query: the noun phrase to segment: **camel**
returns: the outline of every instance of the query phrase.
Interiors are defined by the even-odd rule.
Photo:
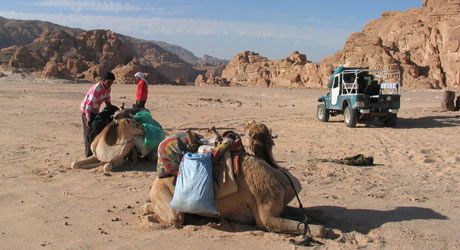
[[[96,137],[91,144],[91,149],[93,155],[83,160],[72,162],[70,167],[75,168],[88,169],[97,167],[103,165],[104,172],[112,171],[114,167],[119,167],[123,165],[127,156],[137,144],[142,149],[143,141],[144,127],[130,118],[120,117],[115,119],[104,128]]]
[[[273,157],[272,150],[274,144],[271,132],[264,124],[252,122],[244,127],[243,145],[246,152],[242,153],[242,162],[239,174],[235,178],[238,188],[238,192],[217,198],[215,202],[218,210],[218,216],[240,224],[255,224],[258,229],[274,232],[295,235],[303,234],[304,226],[297,221],[284,218],[290,216],[299,216],[299,210],[286,206],[295,196],[294,190],[287,176],[290,178],[296,191],[301,192],[300,182],[288,171],[277,164]],[[172,226],[180,226],[184,224],[185,214],[169,207],[175,188],[175,177],[160,178],[156,177],[153,182],[149,195],[150,201],[141,207],[145,214],[150,214],[161,223]],[[317,225],[308,225],[309,229],[313,237],[324,237],[326,233],[325,227]],[[226,159],[222,156],[218,163],[219,167],[226,163]]]

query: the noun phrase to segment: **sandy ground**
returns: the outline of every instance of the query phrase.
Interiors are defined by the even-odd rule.
[[[189,128],[206,129],[213,125],[222,130],[229,129],[240,131],[244,124],[253,120],[264,122],[277,136],[274,154],[280,164],[290,169],[301,181],[303,189],[300,195],[304,206],[321,208],[327,216],[327,226],[342,231],[344,235],[334,240],[323,240],[325,245],[317,248],[449,249],[460,248],[460,175],[459,112],[438,112],[441,91],[403,92],[399,123],[396,128],[384,128],[372,124],[350,129],[343,124],[343,117],[333,117],[329,123],[320,123],[315,117],[317,97],[324,94],[326,90],[302,90],[249,88],[150,86],[150,98],[147,105],[166,131]],[[146,200],[150,185],[156,174],[153,164],[145,162],[123,168],[108,176],[89,170],[69,170],[70,162],[83,157],[82,131],[79,104],[90,85],[9,75],[0,79],[0,170],[0,249],[138,249],[293,249],[289,242],[290,236],[262,232],[250,226],[242,226],[230,223],[187,226],[182,229],[162,228],[141,214],[140,207]],[[321,158],[341,158],[359,153],[374,156],[377,167],[354,167],[315,161]],[[113,85],[112,104],[133,103],[135,85]]]

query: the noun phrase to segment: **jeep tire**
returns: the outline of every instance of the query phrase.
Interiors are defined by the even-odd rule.
[[[319,121],[324,122],[328,122],[330,116],[329,111],[329,110],[325,108],[325,104],[323,103],[319,103],[317,107],[317,117]]]
[[[347,127],[355,127],[357,123],[359,114],[358,110],[354,109],[351,108],[349,104],[348,106],[346,106],[343,112],[344,117],[344,121]]]

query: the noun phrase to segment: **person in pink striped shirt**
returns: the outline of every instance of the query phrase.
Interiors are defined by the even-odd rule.
[[[110,96],[111,86],[115,79],[114,73],[108,72],[104,77],[104,79],[95,84],[89,89],[81,103],[80,108],[82,115],[83,129],[83,133],[85,148],[85,156],[88,157],[92,155],[90,146],[99,131],[94,131],[91,124],[98,113],[99,113],[100,107],[103,102],[108,106],[112,106],[110,100]]]

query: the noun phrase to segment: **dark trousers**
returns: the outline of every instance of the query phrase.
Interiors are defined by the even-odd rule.
[[[88,123],[87,120],[86,116],[83,112],[82,114],[83,132],[83,136],[85,148],[85,157],[89,157],[93,155],[92,151],[91,150],[91,144],[94,139],[96,135],[95,131],[93,131],[91,124],[91,123],[94,118],[94,114],[91,114],[90,116],[90,120]]]
[[[136,108],[145,108],[145,106],[146,100],[140,101],[142,100],[136,100],[136,105],[135,103]]]

